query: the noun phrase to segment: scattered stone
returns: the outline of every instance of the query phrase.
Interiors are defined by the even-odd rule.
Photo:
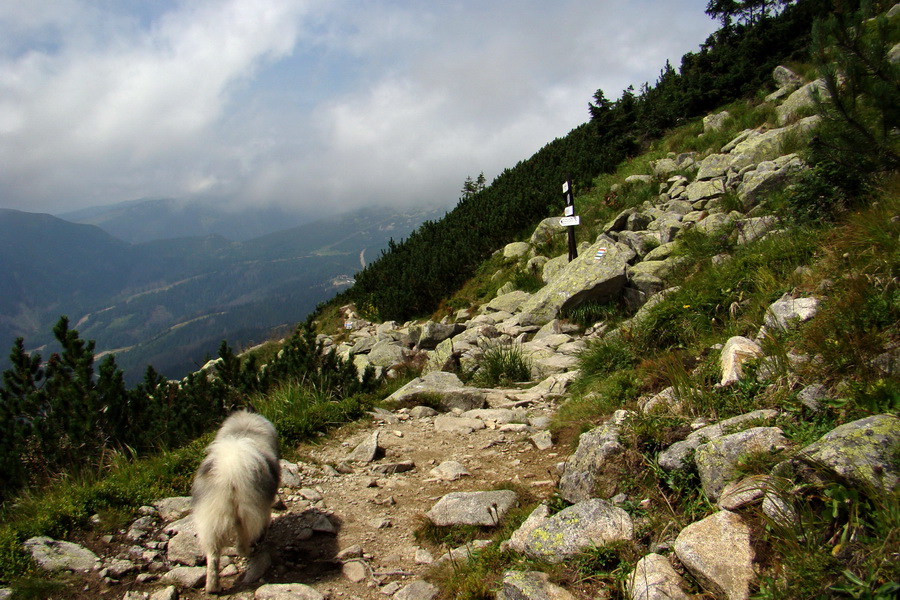
[[[366,463],[374,461],[378,456],[380,449],[378,443],[379,434],[380,432],[376,430],[360,443],[356,447],[347,458],[348,461],[355,462],[364,462]]]
[[[295,583],[288,583],[286,584],[267,584],[257,588],[253,596],[254,600],[325,600],[325,596],[317,591],[313,588],[303,584]]]
[[[367,564],[360,560],[353,560],[345,563],[342,567],[342,575],[349,581],[355,583],[359,583],[368,579],[370,575],[370,570]]]
[[[470,476],[469,472],[460,462],[449,460],[444,462],[429,471],[429,474],[439,479],[446,481],[455,481],[461,477]]]
[[[437,587],[423,580],[416,580],[409,584],[393,595],[393,600],[431,600],[437,596],[439,591]]]
[[[206,577],[206,567],[196,567],[180,566],[172,569],[167,572],[161,577],[160,581],[165,584],[171,584],[183,588],[198,588],[204,585]]]

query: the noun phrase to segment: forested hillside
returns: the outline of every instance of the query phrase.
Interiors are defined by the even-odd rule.
[[[722,28],[707,40],[698,52],[685,55],[678,70],[666,64],[655,84],[626,89],[616,102],[608,100],[603,90],[598,90],[589,106],[590,120],[564,137],[552,141],[533,156],[504,171],[483,190],[465,195],[443,219],[427,223],[403,241],[393,241],[385,254],[358,274],[353,288],[335,300],[336,304],[351,300],[375,318],[403,320],[427,314],[471,276],[475,268],[497,248],[532,229],[537,221],[552,214],[561,214],[564,203],[560,185],[569,177],[573,178],[576,194],[588,190],[595,175],[613,170],[623,159],[632,156],[666,129],[737,98],[752,95],[765,86],[775,65],[806,53],[811,39],[810,23],[832,11],[831,0],[801,0],[774,14],[782,2],[710,3],[710,13],[722,20]]]

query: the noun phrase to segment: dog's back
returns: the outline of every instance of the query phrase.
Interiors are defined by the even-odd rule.
[[[192,488],[193,515],[200,544],[207,557],[207,591],[219,591],[218,578],[218,562],[222,550],[234,540],[240,553],[245,556],[249,554],[251,545],[263,535],[270,521],[272,507],[279,483],[280,468],[278,460],[277,435],[271,423],[262,416],[246,412],[237,412],[226,419],[214,440],[207,449],[207,455],[197,471]]]

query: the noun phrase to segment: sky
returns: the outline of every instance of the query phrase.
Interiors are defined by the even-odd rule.
[[[628,85],[654,84],[667,58],[677,68],[684,53],[697,50],[717,24],[704,13],[707,0],[36,0],[0,0],[0,207],[51,214],[142,198],[214,199],[227,207],[275,205],[301,209],[349,209],[373,204],[454,205],[466,178],[483,172],[488,181],[589,119],[588,104],[598,88],[615,100]]]

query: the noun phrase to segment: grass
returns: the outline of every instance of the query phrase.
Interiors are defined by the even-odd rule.
[[[484,349],[484,353],[478,365],[477,370],[468,377],[470,382],[481,387],[497,387],[503,385],[511,385],[522,382],[527,382],[531,380],[531,364],[525,355],[521,346],[517,344],[491,343]]]

